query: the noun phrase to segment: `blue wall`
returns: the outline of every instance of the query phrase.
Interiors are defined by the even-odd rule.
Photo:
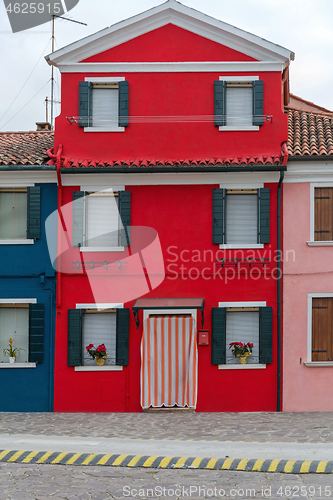
[[[33,245],[0,245],[0,298],[36,298],[37,302],[44,304],[44,362],[37,364],[36,368],[20,368],[0,369],[0,411],[53,411],[53,388],[54,354],[55,308],[55,287],[56,281],[55,272],[50,261],[45,234],[45,220],[51,213],[57,209],[57,186],[53,184],[35,184],[41,186],[41,238],[35,241]],[[40,276],[45,276],[43,284]],[[58,229],[54,227],[55,234]]]

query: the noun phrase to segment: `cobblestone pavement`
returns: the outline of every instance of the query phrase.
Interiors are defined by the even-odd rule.
[[[166,413],[149,414],[135,413],[0,413],[0,433],[17,434],[27,434],[62,436],[85,436],[154,439],[204,440],[208,441],[217,440],[221,441],[298,442],[324,443],[333,442],[333,412],[274,413],[263,412],[259,413],[188,413],[184,414]]]
[[[333,497],[333,475],[308,475],[278,474],[246,472],[189,470],[184,471],[129,469],[106,467],[92,467],[48,465],[30,465],[5,463],[0,465],[0,500],[89,500],[101,500],[135,498],[172,499],[189,498],[193,500],[211,498],[261,499],[265,498],[276,499],[287,499],[296,498],[319,499]]]

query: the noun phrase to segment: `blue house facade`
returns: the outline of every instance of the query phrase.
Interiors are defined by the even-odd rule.
[[[51,264],[46,238],[45,221],[49,215],[57,209],[57,192],[56,173],[53,167],[47,165],[48,158],[45,152],[53,146],[53,133],[49,131],[0,133],[0,411],[15,412],[53,411],[53,389],[56,273]],[[18,349],[10,359],[10,344]],[[57,228],[52,228],[55,245]]]

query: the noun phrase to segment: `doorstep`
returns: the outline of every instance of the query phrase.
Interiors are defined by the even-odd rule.
[[[155,407],[153,408],[143,409],[143,412],[146,413],[166,412],[185,412],[189,413],[196,412],[196,409],[194,408],[182,407]]]

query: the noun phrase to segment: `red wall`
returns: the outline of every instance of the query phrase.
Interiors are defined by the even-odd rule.
[[[205,301],[205,328],[211,329],[211,307],[218,307],[218,301],[266,301],[268,306],[273,306],[273,364],[267,366],[265,370],[218,370],[217,366],[211,365],[211,346],[199,346],[198,387],[198,398],[197,411],[276,411],[276,281],[270,274],[275,266],[274,260],[276,245],[276,184],[267,185],[271,190],[271,243],[262,250],[257,250],[257,255],[269,257],[271,251],[271,266],[267,278],[251,279],[244,276],[226,281],[224,276],[213,278],[214,264],[209,258],[204,262],[184,262],[190,255],[183,252],[183,258],[177,266],[174,262],[176,252],[180,256],[182,251],[190,250],[195,261],[206,250],[212,250],[215,259],[218,246],[212,244],[212,189],[219,186],[149,186],[131,187],[132,197],[132,226],[153,226],[157,231],[162,245],[167,276],[162,284],[144,297],[203,297]],[[55,411],[140,411],[140,344],[142,332],[142,312],[140,312],[140,328],[136,329],[132,311],[130,313],[130,336],[129,365],[121,372],[75,372],[73,367],[67,367],[67,309],[76,307],[76,303],[92,303],[93,298],[88,281],[84,276],[62,276],[62,307],[58,309],[56,339],[55,382]],[[204,276],[194,280],[187,275],[192,267],[201,272],[205,267]],[[71,201],[73,188],[64,188],[64,204]],[[236,256],[235,251],[219,251],[218,258]],[[195,278],[199,272],[191,270],[190,275]],[[175,280],[175,270],[181,273]],[[134,302],[123,305],[131,308]],[[243,256],[251,255],[247,249]],[[179,265],[183,265],[185,269],[181,272]],[[198,323],[202,320],[198,312]]]

